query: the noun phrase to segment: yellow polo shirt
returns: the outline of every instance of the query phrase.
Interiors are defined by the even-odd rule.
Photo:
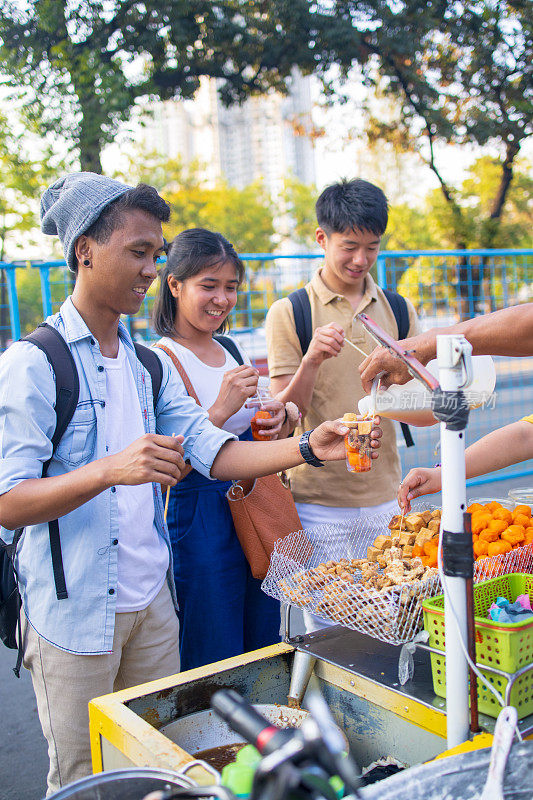
[[[361,507],[377,505],[394,499],[401,479],[401,467],[396,442],[395,428],[392,421],[384,419],[382,423],[383,435],[379,459],[373,461],[372,469],[367,473],[348,473],[344,462],[332,462],[319,469],[303,463],[290,471],[291,487],[296,501],[334,507]],[[358,368],[364,357],[346,344],[337,357],[325,360],[319,368],[310,407],[301,427],[296,429],[296,435],[307,429],[314,428],[324,421],[342,417],[345,412],[357,412],[358,401],[364,396]],[[357,320],[350,302],[345,297],[330,290],[323,281],[319,269],[305,288],[309,296],[312,315],[313,329],[335,322],[342,326],[346,337],[368,354],[375,348],[375,342]],[[302,353],[295,327],[292,304],[287,297],[272,304],[266,318],[266,334],[270,377],[295,374],[302,360]],[[364,311],[395,339],[399,336],[395,317],[383,292],[368,274],[365,284],[365,293],[355,313]],[[409,336],[413,336],[420,332],[419,322],[413,305],[407,300],[410,321]]]

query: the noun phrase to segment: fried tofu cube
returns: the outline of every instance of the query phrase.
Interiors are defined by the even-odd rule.
[[[410,514],[405,517],[405,529],[409,531],[413,531],[418,532],[421,528],[425,527],[424,521],[420,514]]]
[[[367,549],[367,560],[370,562],[377,562],[377,558],[378,556],[382,556],[382,551],[377,548],[373,546],[369,546]]]
[[[386,536],[382,535],[379,535],[374,542],[373,545],[377,549],[382,551],[392,546],[392,541],[391,537]]]
[[[391,530],[395,529],[399,529],[402,518],[401,515],[394,515],[388,524],[388,528]]]
[[[436,519],[440,520],[442,515],[442,510],[440,509],[435,509],[435,510],[431,512],[431,519]]]
[[[420,513],[420,515],[424,521],[425,525],[430,521],[432,512],[430,511],[432,510],[427,510],[425,511]]]
[[[433,538],[434,532],[427,528],[422,528],[416,535],[415,544],[421,547],[428,541]]]
[[[431,531],[433,535],[438,534],[438,533],[440,529],[440,519],[438,520],[434,518],[428,523],[427,528]]]
[[[399,546],[404,547],[402,546],[408,545],[412,546],[415,542],[416,536],[416,532],[411,532],[405,531],[400,534],[399,539]]]
[[[413,549],[413,545],[404,545],[402,549],[403,554],[403,558],[408,558],[408,559],[412,558]]]

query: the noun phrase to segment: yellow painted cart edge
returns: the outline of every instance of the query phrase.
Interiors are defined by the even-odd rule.
[[[284,643],[280,643],[192,670],[163,678],[93,699],[89,704],[89,715],[90,735],[93,773],[103,771],[102,754],[102,737],[136,765],[152,766],[155,752],[160,766],[176,770],[193,760],[189,754],[162,734],[152,725],[129,709],[126,704],[130,701],[148,694],[162,692],[177,686],[250,663],[293,652],[294,648]],[[202,785],[212,784],[212,776],[204,770],[195,766],[188,774]]]

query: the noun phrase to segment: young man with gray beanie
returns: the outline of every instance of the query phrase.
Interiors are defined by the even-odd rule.
[[[99,175],[79,172],[59,180],[44,193],[41,204],[42,230],[61,239],[68,267],[76,273],[75,289],[56,314],[46,320],[64,337],[77,367],[80,386],[78,403],[70,423],[53,456],[51,439],[55,426],[55,377],[44,353],[28,341],[15,342],[0,359],[0,507],[1,539],[10,544],[15,528],[26,528],[17,549],[16,562],[24,614],[24,665],[31,671],[42,728],[48,741],[50,760],[48,792],[91,772],[87,704],[91,698],[179,671],[178,632],[168,533],[164,521],[161,485],[175,485],[188,461],[204,476],[225,480],[265,475],[303,463],[344,458],[343,425],[328,421],[305,436],[271,442],[237,442],[232,435],[211,425],[206,412],[181,390],[175,375],[163,361],[161,388],[154,408],[150,375],[137,358],[131,337],[119,317],[137,313],[156,274],[156,261],[163,251],[162,222],[168,220],[170,210],[154,188],[143,185],[133,188]],[[47,521],[59,519],[62,557],[68,597],[56,598]],[[40,477],[43,464],[52,456],[46,478]]]

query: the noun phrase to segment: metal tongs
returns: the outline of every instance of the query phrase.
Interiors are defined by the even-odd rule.
[[[371,317],[362,312],[356,315],[356,319],[363,325],[378,345],[385,347],[390,352],[402,360],[411,375],[415,378],[420,381],[431,391],[435,391],[440,389],[439,381],[426,369],[426,367],[413,356],[411,351],[406,350],[374,321]]]

